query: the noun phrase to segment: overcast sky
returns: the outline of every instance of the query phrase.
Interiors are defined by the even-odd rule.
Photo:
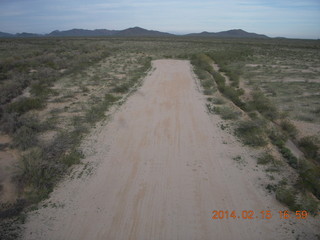
[[[0,31],[12,33],[23,32],[48,33],[54,30],[66,30],[74,28],[95,29],[111,29],[120,30],[131,27],[138,26],[148,29],[177,33],[185,33],[206,31],[213,32],[235,29],[241,29],[251,32],[266,34],[272,37],[279,36],[298,38],[320,38],[320,0],[203,0],[162,0],[158,1],[148,0],[0,0]]]

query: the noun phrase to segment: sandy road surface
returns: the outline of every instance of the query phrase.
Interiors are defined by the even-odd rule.
[[[145,79],[143,86],[116,112],[112,121],[105,126],[99,128],[93,136],[88,147],[93,149],[85,161],[97,165],[91,175],[67,180],[60,184],[48,201],[48,206],[31,214],[27,223],[24,235],[24,239],[79,240],[96,239],[125,240],[129,239],[146,240],[156,239],[163,240],[179,239],[183,240],[206,239],[292,239],[292,230],[302,226],[307,231],[316,229],[314,223],[302,224],[280,220],[276,212],[284,208],[254,183],[255,177],[252,170],[241,170],[232,157],[239,154],[250,161],[250,155],[238,143],[222,144],[229,139],[216,123],[218,117],[214,116],[210,117],[206,112],[204,100],[197,90],[196,83],[192,75],[189,62],[177,60],[158,60],[154,62],[155,71]],[[275,217],[268,220],[256,219],[252,220],[232,219],[212,220],[212,210],[237,210],[240,216],[242,210],[253,210],[257,213],[263,210],[271,210]],[[250,162],[246,168],[251,168]]]

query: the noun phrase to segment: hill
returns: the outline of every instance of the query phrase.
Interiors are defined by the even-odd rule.
[[[140,36],[153,36],[157,37],[170,36],[176,36],[173,34],[153,30],[149,30],[139,27],[132,27],[134,28],[129,28],[122,30],[95,29],[95,30],[78,29],[74,29],[62,31],[56,30],[48,34],[43,35],[31,33],[22,33],[12,34],[0,32],[0,37],[82,37],[105,36],[127,36],[131,37]],[[240,38],[268,38],[268,36],[262,34],[252,33],[247,32],[241,29],[236,29],[232,30],[218,32],[209,32],[193,33],[184,35],[182,36],[203,37],[217,37]]]
[[[9,33],[1,32],[0,33],[0,37],[13,37],[14,35]]]
[[[139,27],[132,27],[134,28],[129,28],[118,32],[114,35],[121,36],[174,36],[174,35],[169,33],[157,31],[144,29]]]
[[[48,34],[47,35],[47,36],[60,37],[69,36],[73,37],[80,36],[109,36],[113,35],[119,31],[114,30],[100,29],[91,30],[79,29],[72,29],[70,30],[62,31],[56,30]]]
[[[262,34],[252,33],[247,32],[241,29],[236,29],[232,30],[217,32],[208,32],[194,33],[188,34],[185,36],[203,37],[221,37],[240,38],[270,38],[267,36]]]

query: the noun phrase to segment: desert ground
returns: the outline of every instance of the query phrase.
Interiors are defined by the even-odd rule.
[[[104,37],[24,38],[0,39],[0,239],[12,240],[21,239],[320,239],[319,217],[320,195],[320,45],[318,40],[177,37]]]
[[[82,164],[74,167],[71,174],[65,177],[39,209],[31,212],[26,222],[23,237],[25,239],[151,239],[315,239],[320,230],[319,217],[304,219],[280,219],[279,211],[285,210],[284,206],[280,203],[261,186],[265,173],[257,166],[254,151],[244,146],[231,134],[221,128],[221,118],[217,115],[209,114],[199,81],[194,74],[189,61],[183,60],[154,60],[152,64],[152,69],[136,92],[130,96],[124,104],[114,111],[111,118],[99,125],[86,137],[81,146],[85,156]],[[221,211],[236,211],[236,218],[213,219],[214,210]],[[254,219],[243,219],[241,215],[242,211],[254,211]],[[261,211],[271,211],[272,219],[262,219]]]

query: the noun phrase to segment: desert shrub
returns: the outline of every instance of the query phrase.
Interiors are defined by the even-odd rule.
[[[8,113],[4,112],[2,117],[0,121],[0,130],[5,133],[8,134],[12,134],[20,127],[21,127],[19,116],[18,114],[14,112],[15,113]]]
[[[223,119],[231,119],[233,120],[238,118],[240,114],[240,113],[237,112],[228,107],[214,107],[214,109],[213,109],[215,113],[219,114],[222,118]]]
[[[320,116],[320,107],[317,107],[316,109],[312,111],[312,112],[318,116]]]
[[[275,161],[274,157],[269,153],[267,152],[262,153],[259,157],[258,156],[257,163],[260,164],[265,165],[270,163],[274,163]]]
[[[24,126],[33,130],[36,132],[39,132],[48,129],[49,125],[47,124],[41,124],[36,116],[36,115],[27,114],[20,116],[16,113],[15,112],[11,113],[4,113],[0,122],[0,130],[5,133],[11,135],[17,131],[17,130],[23,126]]]
[[[39,177],[41,174],[41,167],[43,160],[43,154],[40,148],[33,148],[27,153],[23,155],[22,156],[19,167],[20,171],[20,178],[26,183],[36,186],[38,185],[38,181]]]
[[[90,90],[87,86],[81,85],[80,84],[80,88],[83,93],[89,93],[90,91]]]
[[[214,84],[212,80],[211,79],[207,79],[209,80],[201,81],[201,83],[204,89],[209,89],[214,88]]]
[[[198,68],[195,68],[194,71],[198,78],[201,80],[209,79],[210,78],[210,74],[208,72]]]
[[[220,90],[225,96],[231,100],[234,104],[243,109],[245,109],[245,103],[238,97],[241,96],[242,91],[234,88],[230,86],[225,86],[224,88]]]
[[[82,159],[84,155],[80,152],[76,150],[73,150],[67,154],[66,155],[62,157],[61,162],[67,166],[68,167],[69,167],[75,164],[79,164],[81,159]]]
[[[248,111],[248,116],[252,119],[256,119],[260,116],[259,115],[257,111],[250,111],[249,113]]]
[[[298,159],[292,154],[291,150],[284,146],[280,146],[282,147],[278,147],[280,152],[290,166],[296,169],[298,168]]]
[[[9,102],[12,99],[20,95],[23,89],[25,84],[23,84],[18,80],[16,81],[12,81],[6,82],[1,84],[0,89],[1,94],[0,95],[0,104],[4,104]]]
[[[301,159],[299,163],[299,174],[298,185],[301,189],[305,190],[306,189],[310,191],[319,199],[320,199],[320,180],[319,182],[320,176],[320,167],[316,165],[316,164],[312,162],[307,160]]]
[[[44,98],[48,96],[48,95],[53,93],[53,89],[52,91],[46,84],[39,83],[35,83],[31,85],[30,89],[30,93],[34,96],[40,98]]]
[[[210,101],[214,104],[220,105],[225,103],[225,101],[221,98],[214,98]]]
[[[20,160],[20,173],[18,178],[22,185],[23,185],[29,189],[27,193],[28,199],[33,202],[36,202],[43,199],[47,197],[48,195],[53,189],[54,184],[61,175],[63,171],[62,166],[53,162],[48,161],[45,157],[44,152],[39,148],[34,148],[22,156]]]
[[[286,134],[292,138],[296,138],[296,137],[298,133],[298,131],[294,124],[292,124],[289,120],[285,119],[287,120],[282,120],[280,124],[280,125],[282,129]]]
[[[35,132],[39,132],[44,131],[50,129],[49,123],[48,125],[47,122],[43,123],[40,122],[38,116],[34,114],[28,114],[28,113],[19,117],[19,123],[21,127],[23,126],[27,127],[31,129]]]
[[[85,118],[89,123],[93,124],[101,120],[105,117],[105,113],[109,108],[115,101],[119,100],[119,97],[115,97],[114,95],[110,94],[106,94],[103,101],[96,104],[91,107],[87,112],[85,116]]]
[[[119,100],[121,97],[117,97],[111,94],[106,94],[104,98],[104,102],[108,104],[111,104]]]
[[[10,113],[15,112],[21,115],[31,110],[35,109],[39,109],[43,108],[45,104],[43,100],[39,98],[29,98],[23,97],[25,98],[21,98],[15,102],[9,104],[5,107],[5,111]]]
[[[225,86],[226,81],[225,79],[219,72],[215,71],[211,73],[213,74],[212,75],[218,86],[219,90],[223,89]]]
[[[265,136],[265,132],[264,129],[266,124],[263,120],[257,119],[256,120],[242,121],[239,123],[237,128],[235,132],[238,137],[244,142],[244,144],[256,147],[261,146],[263,146],[267,144],[267,140]]]
[[[201,53],[199,54],[194,54],[191,58],[191,64],[195,66],[196,68],[201,69],[210,73],[214,72],[213,71],[213,67],[211,65],[212,60],[205,54]]]
[[[284,134],[279,131],[278,132],[276,128],[273,128],[268,130],[268,136],[272,143],[273,144],[278,147],[279,151],[286,160],[289,165],[294,168],[298,168],[298,160],[286,146],[285,148],[285,144],[288,139],[287,135]]]
[[[319,141],[316,136],[309,136],[302,138],[299,142],[299,146],[304,153],[307,158],[318,159],[316,160],[320,161],[319,152],[319,145],[316,144],[320,142]]]
[[[93,124],[101,120],[105,117],[105,112],[107,111],[108,107],[109,106],[103,103],[99,103],[91,107],[86,113],[85,117],[86,121],[92,124]]]
[[[208,104],[207,102],[206,106],[209,113],[213,114],[214,112],[214,108],[215,108],[212,104]]]
[[[314,197],[309,194],[306,193],[302,195],[300,200],[299,203],[301,205],[301,209],[305,210],[312,215],[315,216],[318,214],[319,210],[319,201],[314,198]]]
[[[204,89],[203,92],[204,95],[210,95],[214,93],[214,90],[208,89]]]
[[[0,151],[4,151],[8,146],[9,148],[9,144],[7,143],[0,143]],[[2,186],[0,183],[0,193],[2,190]]]
[[[252,49],[245,47],[241,47],[237,46],[237,48],[229,48],[222,50],[212,52],[208,54],[220,67],[220,71],[224,72],[229,76],[231,83],[232,87],[238,87],[239,85],[239,79],[242,73],[243,63],[247,58],[253,54],[253,53]]]
[[[31,147],[35,147],[37,145],[38,141],[36,131],[31,128],[26,126],[23,126],[20,128],[14,133],[13,138],[13,143],[14,147],[16,147],[22,150],[25,150]]]
[[[259,112],[268,119],[273,120],[277,119],[279,117],[279,113],[275,105],[266,97],[264,95],[261,91],[256,91],[252,93],[252,96],[253,100],[249,103],[250,108]]]
[[[4,219],[10,217],[17,216],[23,209],[26,204],[26,200],[22,199],[18,199],[13,203],[1,203],[0,208],[0,219]],[[1,237],[1,231],[0,232],[0,237]],[[7,238],[0,238],[2,239],[6,239]],[[1,230],[1,226],[0,225],[0,230]]]
[[[73,164],[78,164],[83,155],[81,153],[74,149],[81,140],[81,132],[73,131],[71,132],[62,132],[47,146],[32,148],[23,155],[20,160],[20,171],[17,176],[17,178],[23,186],[29,187],[29,191],[27,195],[28,199],[32,202],[37,202],[48,196],[57,180],[62,176],[66,169]],[[73,149],[69,153],[69,149]]]
[[[284,204],[289,207],[289,209],[293,211],[297,210],[296,199],[296,192],[292,189],[281,186],[277,188],[276,193],[276,199],[280,202]]]
[[[288,140],[288,137],[280,131],[275,128],[271,128],[269,129],[268,130],[268,136],[272,143],[278,147],[280,147],[279,148],[284,146],[286,141]]]
[[[130,87],[129,83],[123,83],[113,88],[113,91],[116,93],[125,93],[129,91]]]

